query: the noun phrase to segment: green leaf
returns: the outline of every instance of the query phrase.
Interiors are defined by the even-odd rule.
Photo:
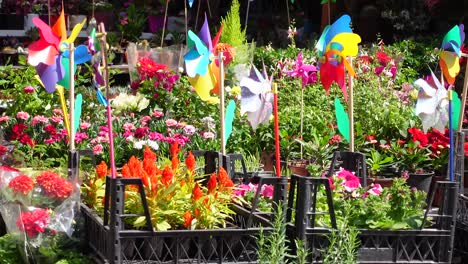
[[[160,231],[165,231],[170,229],[171,227],[171,225],[166,221],[162,221],[164,222],[158,223],[156,225],[156,229]]]

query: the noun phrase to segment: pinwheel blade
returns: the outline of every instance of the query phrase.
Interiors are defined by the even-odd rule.
[[[83,102],[82,95],[78,93],[75,99],[74,118],[74,133],[75,135],[77,131],[80,124],[80,119],[82,111],[82,104]]]
[[[38,66],[36,66],[36,70],[39,76],[44,87],[48,93],[52,93],[55,91],[57,83],[64,78],[64,71],[62,66],[60,62],[60,56],[56,55],[55,63],[51,65],[47,65],[40,62]]]
[[[338,98],[335,98],[335,103],[334,101],[335,109],[335,115],[336,117],[338,130],[342,135],[349,143],[350,139],[349,120],[349,118],[343,106]]]
[[[236,105],[234,100],[229,100],[229,101],[228,105],[226,109],[225,122],[225,127],[224,134],[225,132],[224,139],[224,144],[225,146],[229,138],[232,133],[233,129],[233,123],[235,115]]]

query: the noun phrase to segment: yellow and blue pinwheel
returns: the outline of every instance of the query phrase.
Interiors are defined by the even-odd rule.
[[[316,48],[320,57],[319,61],[320,79],[328,95],[329,89],[332,83],[336,82],[342,90],[346,99],[347,97],[345,82],[345,67],[350,75],[355,76],[355,73],[351,66],[346,59],[347,56],[356,56],[358,52],[358,45],[361,41],[360,36],[352,32],[350,26],[351,18],[347,15],[343,15],[331,25],[326,27],[316,45]]]
[[[464,41],[465,36],[464,29],[464,25],[462,24],[453,27],[444,37],[442,43],[439,64],[445,78],[449,84],[453,85],[456,77],[459,73],[460,69],[459,59],[461,55],[461,48]]]

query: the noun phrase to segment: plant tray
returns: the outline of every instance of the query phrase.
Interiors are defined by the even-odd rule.
[[[246,219],[240,214],[233,219],[228,227],[224,229],[200,230],[147,231],[143,230],[125,230],[115,231],[117,235],[115,238],[110,225],[104,225],[103,219],[82,203],[81,208],[87,232],[86,237],[90,246],[105,263],[256,263],[257,255],[256,237],[260,231],[259,227],[245,228]],[[116,248],[114,244],[115,239],[119,240],[121,246],[120,251],[116,252]],[[265,226],[264,232],[268,233],[271,229]]]

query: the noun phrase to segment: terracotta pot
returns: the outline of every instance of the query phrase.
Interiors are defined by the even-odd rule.
[[[372,184],[380,184],[382,188],[391,187],[393,184],[393,178],[386,178],[379,177],[375,178],[371,178],[367,179],[367,185],[370,186]]]
[[[288,162],[288,166],[290,169],[292,174],[298,175],[301,176],[309,176],[309,172],[307,168],[307,165],[311,164],[309,160],[293,160]]]

